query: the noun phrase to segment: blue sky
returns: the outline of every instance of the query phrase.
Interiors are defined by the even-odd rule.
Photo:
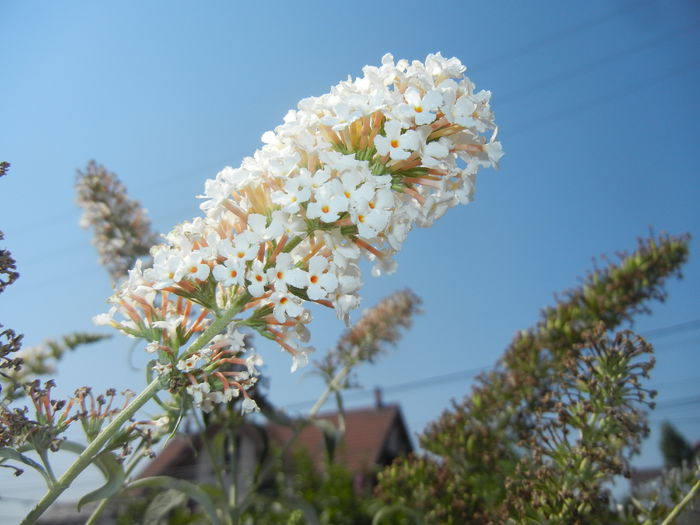
[[[639,317],[635,327],[640,332],[700,320],[698,138],[700,134],[700,4],[691,0],[624,2],[364,2],[269,2],[256,4],[228,2],[0,2],[0,159],[13,163],[9,175],[0,181],[0,227],[20,269],[21,279],[0,297],[0,323],[25,334],[27,346],[75,330],[94,330],[90,317],[105,310],[111,285],[86,232],[79,229],[73,189],[75,170],[94,158],[116,173],[149,212],[157,231],[167,232],[174,224],[196,216],[204,181],[227,165],[236,166],[261,145],[260,135],[275,127],[300,98],[320,94],[390,51],[396,58],[423,59],[431,51],[461,58],[477,88],[490,90],[504,151],[500,170],[480,172],[475,202],[452,210],[430,230],[414,230],[398,257],[398,273],[377,279],[366,274],[363,304],[369,307],[394,290],[409,287],[423,299],[425,312],[397,348],[375,365],[359,370],[362,385],[386,387],[385,401],[400,403],[413,434],[471,388],[469,378],[433,380],[446,374],[492,365],[518,329],[530,327],[555,293],[571,287],[592,265],[592,258],[634,248],[636,239],[652,230],[695,234],[684,280],[669,282],[667,303],[652,305],[653,315]],[[675,400],[698,396],[700,322],[651,337],[659,359],[651,382],[671,406],[651,415],[654,424],[667,417],[693,440],[700,439],[698,404],[675,405]],[[66,394],[83,385],[137,389],[143,385],[143,351],[129,352],[130,341],[118,336],[70,356],[61,364],[58,389]],[[321,385],[302,371],[291,376],[288,357],[261,341],[274,402],[296,406],[319,395]],[[319,352],[331,346],[343,329],[332,313],[316,310],[312,339]],[[28,495],[31,478],[11,479],[10,473],[0,472],[0,497]],[[646,443],[637,465],[660,463],[655,436]],[[372,403],[371,393],[348,396],[349,407]],[[25,508],[17,500],[9,514]],[[410,382],[413,386],[393,390],[389,387]]]

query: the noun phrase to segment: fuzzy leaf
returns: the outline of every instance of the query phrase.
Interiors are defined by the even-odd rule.
[[[101,487],[83,496],[79,501],[76,509],[80,510],[85,504],[111,497],[115,494],[124,486],[125,474],[123,467],[118,461],[114,453],[108,451],[104,451],[96,456],[93,462],[100,470],[106,479],[106,483]],[[64,441],[61,445],[61,449],[69,451],[77,454],[81,454],[85,447],[77,443],[69,441]]]
[[[5,460],[12,460],[20,462],[32,468],[41,474],[44,478],[50,487],[53,483],[45,469],[40,464],[29,457],[9,447],[0,447],[0,459]]]
[[[169,513],[174,509],[185,505],[187,501],[187,495],[180,491],[174,489],[170,489],[155,496],[151,501],[148,506],[143,519],[143,525],[159,525],[162,519],[166,518]]]
[[[146,487],[166,489],[179,491],[197,502],[202,510],[207,514],[210,521],[213,525],[220,525],[220,520],[216,512],[216,509],[211,499],[198,485],[184,480],[172,478],[167,476],[156,476],[137,480],[127,485],[127,489]]]

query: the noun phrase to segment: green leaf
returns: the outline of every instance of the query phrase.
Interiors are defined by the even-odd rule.
[[[395,514],[401,515],[405,517],[410,517],[412,521],[415,525],[424,525],[424,521],[418,513],[412,509],[400,504],[396,504],[392,505],[388,505],[381,508],[374,516],[372,521],[372,525],[381,525],[382,521],[383,520]]]
[[[145,487],[160,488],[179,491],[197,502],[202,510],[208,515],[211,525],[220,525],[220,520],[216,512],[216,509],[211,499],[198,485],[184,480],[163,476],[155,476],[137,480],[127,485],[127,489],[132,489]]]
[[[53,482],[44,468],[39,463],[27,456],[9,447],[0,447],[0,459],[5,460],[12,460],[20,462],[32,468],[41,474],[44,478],[48,487],[52,486]]]
[[[117,460],[115,454],[109,451],[104,451],[95,458],[94,462],[102,472],[107,481],[103,486],[87,494],[80,499],[77,506],[78,510],[87,503],[111,497],[121,490],[124,484],[125,478],[125,472],[121,465]]]
[[[79,501],[76,508],[80,510],[85,504],[104,499],[109,498],[121,490],[124,485],[125,477],[125,473],[123,467],[117,459],[115,454],[109,451],[103,451],[94,458],[93,462],[99,469],[106,479],[106,483],[101,487],[83,496]],[[63,441],[60,448],[80,455],[86,447],[74,442],[68,441]]]
[[[170,489],[157,495],[152,499],[147,508],[143,520],[143,525],[159,525],[162,519],[166,518],[169,513],[174,509],[182,506],[186,504],[188,498],[186,494],[178,490]]]

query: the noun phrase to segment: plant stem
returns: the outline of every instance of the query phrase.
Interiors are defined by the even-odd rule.
[[[46,449],[37,449],[37,452],[42,462],[48,476],[51,481],[51,486],[56,485],[56,479],[48,457]]]
[[[23,520],[20,525],[32,525],[47,509],[70,485],[74,480],[93,460],[101,450],[119,431],[122,426],[149,400],[161,389],[161,378],[157,377],[120,412],[89,444],[73,463],[47,492]],[[223,330],[242,309],[241,301],[235,301],[233,305],[211,324],[188,348],[185,355],[189,355],[205,346],[213,337]]]
[[[307,420],[313,419],[317,414],[331,394],[340,390],[340,386],[352,369],[357,363],[357,357],[361,349],[358,345],[353,350],[350,361],[336,374],[328,384],[327,388],[321,395],[308,413]],[[271,470],[273,465],[273,459],[264,465],[251,485],[248,489],[244,498],[237,506],[235,510],[236,519],[244,512],[249,505],[253,494],[259,487]],[[298,438],[303,427],[297,425],[294,429],[292,436],[286,441],[280,453],[280,457],[284,457]]]
[[[670,525],[678,516],[682,511],[687,504],[691,501],[700,488],[700,480],[698,480],[693,486],[690,490],[685,496],[674,508],[671,512],[662,523],[661,525]]]
[[[95,457],[106,443],[118,432],[122,425],[128,421],[134,413],[146,403],[161,387],[160,378],[156,378],[123,410],[105,427],[85,449],[76,460],[47,492],[20,524],[27,525],[33,524],[58,497],[63,492],[68,488],[73,481],[86,467],[90,465]]]
[[[328,385],[326,389],[310,410],[308,417],[313,419],[333,392],[340,390],[340,386],[349,373],[352,367],[351,365],[346,365],[336,374]],[[357,352],[353,352],[353,358]]]

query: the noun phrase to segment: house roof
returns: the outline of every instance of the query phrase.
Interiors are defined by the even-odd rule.
[[[345,411],[345,432],[342,443],[336,453],[336,458],[348,467],[351,472],[361,473],[374,466],[387,464],[395,457],[412,451],[411,441],[398,405],[389,405],[373,408],[365,408]],[[186,477],[193,474],[191,467],[195,462],[202,444],[198,437],[178,436],[169,441],[163,450],[148,464],[138,477],[147,477],[159,475],[168,475],[176,477]],[[305,450],[317,466],[322,465],[325,452],[322,432],[317,425],[308,425],[301,432],[293,450]],[[270,423],[265,427],[272,442],[282,447],[293,434],[292,428],[283,425]],[[318,415],[317,419],[338,425],[338,414],[335,412]],[[243,433],[255,437],[252,427],[240,429]]]
[[[345,436],[335,456],[353,472],[362,472],[373,466],[386,464],[398,454],[406,454],[412,450],[412,445],[399,408],[396,404],[374,408],[366,408],[345,411]],[[316,465],[321,465],[324,459],[325,449],[322,430],[317,425],[309,425],[301,431],[295,449],[303,449],[307,451]],[[293,434],[293,429],[282,425],[270,424],[267,428],[272,441],[282,446]],[[337,427],[338,423],[338,413],[319,414],[318,419],[328,421]],[[390,442],[392,430],[396,432],[398,443],[393,446]]]

